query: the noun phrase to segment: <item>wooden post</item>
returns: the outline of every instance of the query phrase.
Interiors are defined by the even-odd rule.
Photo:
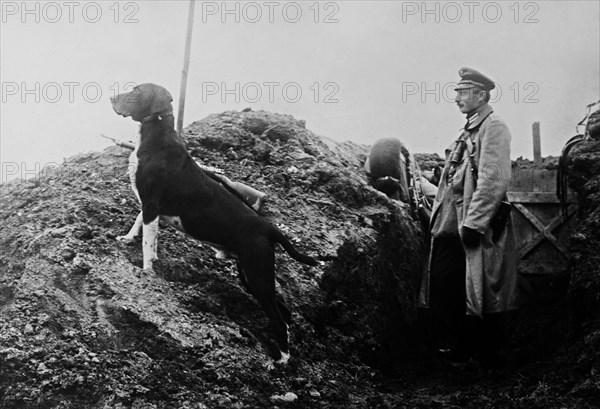
[[[182,72],[180,88],[179,106],[177,122],[177,131],[180,136],[182,132],[184,113],[187,84],[188,70],[190,61],[190,54],[192,35],[195,0],[190,0],[188,14],[188,19],[186,40],[184,58],[184,64]]]
[[[541,144],[540,123],[538,122],[534,122],[532,127],[533,137],[533,149],[534,161],[537,165],[541,163]]]

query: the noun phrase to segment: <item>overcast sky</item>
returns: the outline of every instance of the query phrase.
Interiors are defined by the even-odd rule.
[[[196,6],[184,125],[213,113],[250,107],[288,114],[306,121],[308,129],[335,140],[371,144],[380,137],[397,136],[414,152],[443,152],[465,121],[453,101],[453,85],[458,79],[458,69],[464,65],[480,70],[497,82],[500,91],[492,95],[493,108],[507,123],[513,135],[512,157],[532,157],[531,126],[536,120],[541,122],[542,155],[558,155],[564,143],[575,134],[575,125],[585,115],[586,105],[600,99],[600,1],[482,1],[430,2],[414,1],[196,2]],[[1,181],[18,177],[32,177],[35,170],[79,152],[104,149],[111,143],[96,137],[102,133],[119,139],[135,140],[138,125],[113,113],[108,97],[127,90],[131,83],[155,82],[170,89],[177,111],[189,1],[83,1],[29,2],[1,0],[0,70],[2,89],[0,137]]]

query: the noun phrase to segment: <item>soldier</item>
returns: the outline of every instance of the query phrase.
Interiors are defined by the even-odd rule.
[[[489,104],[490,91],[496,87],[492,79],[471,68],[460,68],[455,100],[460,111],[466,115],[467,122],[458,137],[446,151],[446,161],[432,210],[431,225],[432,242],[420,294],[421,305],[431,307],[436,323],[438,347],[451,361],[464,361],[472,357],[478,358],[482,364],[493,366],[498,363],[499,319],[502,313],[517,308],[517,279],[515,241],[508,203],[504,202],[511,175],[510,146],[511,135],[505,123],[495,114]]]

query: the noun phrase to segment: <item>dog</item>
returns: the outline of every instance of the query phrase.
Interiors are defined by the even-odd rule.
[[[279,349],[279,359],[275,362],[285,364],[290,359],[288,329],[291,322],[291,312],[275,292],[274,243],[279,243],[291,257],[302,263],[312,266],[319,264],[314,258],[298,252],[280,230],[264,219],[219,183],[208,176],[187,152],[173,125],[172,96],[166,89],[156,84],[147,83],[136,86],[132,91],[110,98],[115,113],[141,123],[139,140],[130,158],[130,179],[133,190],[142,207],[129,233],[116,239],[129,243],[143,230],[143,270],[152,270],[153,261],[157,260],[157,238],[159,218],[171,226],[217,249],[217,258],[236,258],[240,279],[245,289],[256,298],[270,320]]]

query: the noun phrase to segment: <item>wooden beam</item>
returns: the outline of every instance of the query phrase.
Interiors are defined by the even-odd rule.
[[[550,192],[524,192],[510,191],[506,193],[508,198],[511,203],[519,203],[552,204],[556,204],[560,203],[556,193]],[[567,203],[577,203],[577,197],[575,193],[570,192],[567,197]]]
[[[190,54],[192,35],[194,16],[194,12],[195,0],[190,0],[188,14],[188,18],[186,40],[184,56],[184,65],[182,71],[180,89],[179,105],[177,121],[177,131],[179,135],[181,135],[183,124],[187,83],[189,65],[190,61]]]
[[[519,204],[515,204],[515,207],[541,232],[519,249],[519,260],[523,259],[528,254],[539,244],[545,239],[549,240],[564,256],[568,258],[568,251],[566,247],[562,245],[552,233],[557,228],[568,220],[571,216],[575,214],[577,210],[577,206],[573,204],[568,208],[567,217],[563,220],[562,215],[556,217],[546,226],[543,225],[536,216],[523,206]]]
[[[532,127],[533,139],[533,149],[534,161],[537,165],[541,163],[541,144],[540,123],[538,122],[534,122]]]
[[[557,275],[566,272],[568,269],[568,262],[565,260],[561,260],[556,259],[552,260],[527,260],[519,262],[518,271],[520,274],[531,275]]]

